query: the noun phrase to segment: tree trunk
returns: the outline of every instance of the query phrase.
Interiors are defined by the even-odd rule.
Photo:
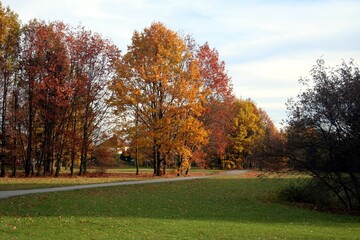
[[[88,134],[86,126],[84,129],[83,138],[82,146],[81,151],[80,165],[79,176],[83,175],[81,174],[86,174],[86,170],[87,166],[86,165],[88,150]]]
[[[43,149],[45,158],[44,165],[44,173],[43,171],[44,176],[48,175],[53,173],[53,161],[54,163],[53,156],[53,143],[54,143],[53,139],[53,135],[54,123],[50,122],[46,122],[45,124],[44,135],[45,133],[44,142],[44,147]]]
[[[59,163],[61,162],[59,157],[57,160],[56,166],[56,170],[55,175],[57,177],[59,177],[61,164]]]
[[[90,107],[88,102],[85,108],[84,119],[82,125],[83,123],[83,139],[81,149],[80,165],[79,176],[83,174],[86,174],[87,166],[87,159],[89,144],[89,121],[90,115],[89,117],[90,111]]]
[[[64,134],[61,134],[58,140],[60,144],[60,149],[55,153],[56,159],[56,168],[55,175],[57,178],[60,174],[61,167],[62,163],[63,156],[65,145],[65,141],[66,136],[64,136]],[[63,126],[62,124],[59,128],[59,132],[61,132],[63,133]],[[56,141],[54,140],[54,142],[58,142]],[[54,138],[55,140],[55,135]]]
[[[3,155],[0,156],[1,160],[0,163],[1,165],[0,170],[1,168],[0,173],[0,177],[4,177],[6,176],[5,171],[5,156]]]
[[[74,114],[73,119],[74,117],[73,121],[72,138],[71,155],[71,162],[70,171],[70,175],[73,176],[74,172],[74,167],[76,151],[76,146],[75,148],[76,142],[76,112],[75,110]]]
[[[139,175],[139,171],[138,158],[138,145],[136,145],[136,150],[135,163],[136,171],[136,175]]]
[[[14,152],[18,151],[16,150],[17,144],[16,137],[14,137],[13,142],[13,147],[14,151],[13,160],[12,173],[12,177],[15,177],[16,175],[16,168],[17,154]]]
[[[87,138],[83,140],[85,141],[82,147],[81,156],[80,170],[79,175],[84,174],[86,174],[87,168],[87,160],[88,146],[88,142]]]
[[[53,150],[51,150],[51,158],[50,171],[50,175],[53,175],[54,173],[54,168],[55,162]]]
[[[135,154],[135,163],[136,171],[136,175],[139,175],[138,157],[138,149],[139,151],[138,144],[138,109],[137,107],[136,114],[135,131],[136,131],[135,136],[136,145]]]
[[[29,104],[28,115],[28,133],[27,150],[25,164],[25,176],[27,177],[30,175],[32,158],[33,152],[32,146],[33,142],[33,96],[34,80],[30,78],[29,81],[28,100]]]
[[[7,142],[6,135],[6,120],[7,102],[8,82],[8,78],[6,73],[5,71],[3,78],[3,88],[2,107],[2,111],[1,129],[1,147],[3,151],[0,154],[1,154],[0,159],[1,168],[0,169],[0,177],[4,177],[5,175],[5,162],[6,156],[4,151],[6,147],[6,140]]]
[[[163,160],[162,163],[163,161],[162,171],[162,175],[166,175],[166,171],[167,165],[166,157],[165,156]]]
[[[35,175],[40,176],[41,168],[41,167],[43,163],[43,159],[44,151],[41,151],[41,153],[39,153],[38,149],[36,154],[38,166],[37,167],[37,174]]]
[[[16,164],[17,158],[19,155],[16,153],[18,153],[17,146],[17,127],[18,121],[17,123],[18,107],[18,96],[17,87],[18,86],[14,85],[13,94],[14,103],[13,108],[13,135],[14,133],[13,140],[13,147],[14,151],[13,162],[12,173],[12,177],[15,177],[17,173],[16,172],[17,168]]]
[[[156,140],[154,140],[153,149],[153,161],[154,165],[153,163],[154,171],[154,175],[156,175],[157,171],[156,172],[157,166],[157,156],[156,151],[157,153],[156,146]]]
[[[162,163],[160,156],[161,158],[161,155],[159,149],[161,148],[157,147],[157,153],[156,151],[157,158],[156,156],[157,163],[156,172],[156,176],[161,176],[161,161]]]

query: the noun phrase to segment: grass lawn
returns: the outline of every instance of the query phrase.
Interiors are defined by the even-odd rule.
[[[360,239],[360,217],[322,213],[293,207],[277,202],[276,193],[294,179],[288,178],[240,178],[233,176],[180,182],[125,186],[52,193],[20,196],[8,199],[0,199],[0,239]]]

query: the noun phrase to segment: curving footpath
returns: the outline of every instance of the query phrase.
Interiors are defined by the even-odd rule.
[[[155,183],[170,182],[181,181],[201,179],[210,178],[215,176],[201,176],[189,177],[169,178],[155,179],[135,181],[127,181],[121,182],[105,183],[91,184],[79,185],[59,187],[49,188],[36,189],[22,190],[0,191],[0,199],[29,194],[39,193],[56,192],[63,191],[76,190],[92,188],[109,187],[114,186],[131,185],[146,184]],[[234,175],[243,174],[247,172],[247,170],[233,170],[231,171],[226,171],[221,175]]]

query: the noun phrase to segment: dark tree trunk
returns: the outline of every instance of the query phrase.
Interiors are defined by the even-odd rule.
[[[79,175],[80,177],[82,174],[86,174],[87,163],[88,145],[88,136],[87,127],[84,128],[83,136],[83,140],[81,150],[80,166]]]
[[[15,177],[17,173],[17,171],[16,173],[17,168],[16,164],[18,155],[17,144],[17,127],[18,121],[17,123],[18,107],[18,96],[17,87],[18,86],[14,85],[13,94],[13,99],[14,103],[13,108],[13,135],[14,133],[13,140],[13,150],[14,152],[13,157],[12,176],[13,177]]]
[[[156,151],[157,153],[156,146],[156,140],[154,140],[153,149],[153,163],[154,171],[154,175],[156,175],[157,171],[156,172],[157,166],[157,156]]]
[[[138,156],[138,146],[136,146],[136,150],[135,163],[136,171],[136,175],[139,175],[139,171]]]
[[[74,167],[76,151],[76,121],[76,110],[74,113],[73,119],[74,117],[73,121],[72,138],[71,155],[71,162],[70,171],[70,175],[73,176],[74,172]]]
[[[57,178],[60,174],[60,170],[61,166],[60,162],[61,164],[60,158],[58,158],[56,164],[56,170],[55,175]]]
[[[16,169],[17,171],[16,167],[17,155],[15,153],[17,150],[16,151],[17,143],[16,137],[14,137],[13,142],[13,147],[14,151],[13,160],[12,173],[12,177],[15,177],[16,175]]]
[[[158,145],[157,147],[156,158],[157,163],[156,168],[156,176],[161,176],[161,157],[160,159],[161,155],[159,149],[160,149]]]
[[[8,82],[8,77],[6,73],[6,71],[3,76],[3,87],[2,106],[2,111],[1,118],[2,116],[1,123],[1,147],[3,151],[0,156],[0,166],[1,164],[0,173],[0,177],[4,177],[6,175],[5,172],[5,167],[6,155],[4,152],[5,149],[7,144],[6,141],[7,141],[6,136],[7,135],[6,130],[6,122],[7,102]]]
[[[32,143],[33,145],[33,97],[34,83],[34,79],[31,79],[31,76],[29,79],[28,102],[29,106],[28,113],[28,133],[27,150],[25,164],[25,176],[27,177],[30,175],[32,158],[33,152]]]

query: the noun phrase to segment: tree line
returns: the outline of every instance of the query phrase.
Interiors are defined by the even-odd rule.
[[[72,176],[76,163],[80,168],[79,175],[86,173],[87,163],[93,142],[98,138],[103,122],[109,113],[106,101],[110,95],[106,86],[115,73],[114,65],[120,56],[120,52],[116,46],[109,41],[83,27],[73,28],[61,22],[46,22],[38,20],[31,20],[26,25],[21,25],[16,14],[9,9],[1,6],[0,11],[1,19],[0,47],[1,131],[1,176],[5,175],[5,169],[11,165],[12,175],[16,176],[16,170],[19,166],[24,169],[26,176],[54,174],[58,176],[64,161],[68,163]]]
[[[79,167],[79,175],[86,173],[88,161],[105,155],[99,149],[100,143],[105,141],[103,132],[109,132],[110,127],[123,146],[129,147],[129,152],[138,165],[151,160],[155,176],[165,173],[167,165],[180,168],[191,164],[206,167],[233,168],[256,167],[261,168],[268,164],[260,156],[274,139],[281,140],[281,135],[276,129],[268,116],[250,100],[237,99],[233,93],[230,78],[227,74],[224,62],[219,59],[218,52],[207,44],[200,45],[189,35],[182,35],[167,28],[164,24],[155,22],[141,32],[135,31],[132,38],[132,43],[124,55],[110,40],[81,26],[72,27],[60,21],[48,22],[34,19],[25,24],[21,24],[16,13],[1,6],[0,70],[1,110],[1,151],[0,156],[1,176],[5,175],[6,169],[11,168],[15,177],[17,168],[23,168],[26,175],[59,175],[61,166],[69,167],[70,175],[74,175],[74,167]]]

